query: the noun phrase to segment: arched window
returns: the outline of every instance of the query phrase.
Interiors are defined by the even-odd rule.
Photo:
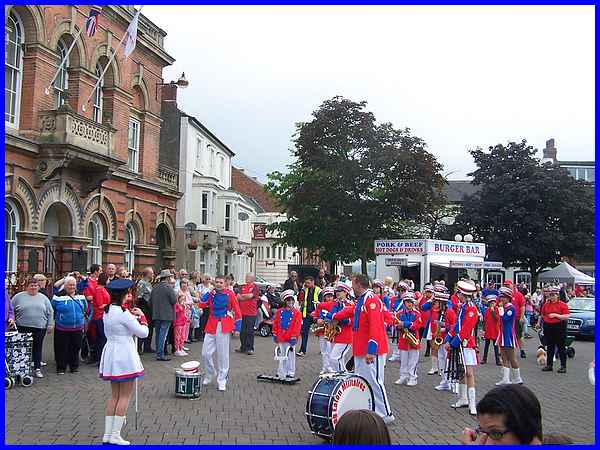
[[[23,67],[21,44],[23,43],[23,28],[20,19],[12,10],[7,19],[5,29],[5,123],[15,127],[18,126],[19,113]]]
[[[135,249],[135,232],[134,228],[131,223],[128,223],[125,228],[125,267],[128,272],[133,272],[134,267]]]
[[[63,105],[66,101],[66,92],[68,88],[68,70],[69,63],[68,58],[60,69],[56,79],[54,83],[55,95],[56,100],[55,105],[58,108]],[[59,56],[57,65],[60,65],[65,58],[67,53],[67,47],[62,39],[58,41],[57,48],[57,52]]]
[[[18,214],[13,205],[9,203],[5,203],[5,245],[6,263],[5,267],[6,273],[16,273],[17,269],[17,252],[18,248],[17,243],[17,232],[20,227]]]
[[[99,123],[102,123],[103,103],[103,95],[104,79],[101,79],[96,90],[95,91],[94,95],[93,116],[93,120]],[[95,70],[95,76],[99,79],[102,74],[103,70],[102,66],[99,64],[97,64]]]
[[[91,219],[88,225],[88,237],[92,239],[88,247],[88,267],[94,264],[102,265],[102,241],[104,238],[104,227],[100,218],[96,213]]]

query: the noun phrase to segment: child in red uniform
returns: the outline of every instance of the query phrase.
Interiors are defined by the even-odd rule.
[[[485,298],[488,303],[488,307],[485,312],[483,323],[484,331],[484,337],[485,343],[484,348],[484,352],[481,364],[487,364],[487,357],[490,343],[492,343],[494,350],[496,365],[501,365],[499,357],[499,351],[496,342],[499,331],[498,311],[496,305],[497,296],[493,294],[489,294]]]
[[[331,310],[335,304],[334,297],[335,294],[333,288],[324,288],[321,292],[321,300],[317,305],[315,309],[311,314],[311,318],[316,319],[317,326],[321,326],[325,325],[324,321],[320,318],[321,314],[321,311],[331,311]],[[320,348],[322,360],[322,368],[320,374],[335,372],[335,368],[330,365],[330,358],[331,344],[324,336],[324,331],[319,331],[314,333],[319,339]]]
[[[329,356],[329,367],[336,372],[345,372],[347,363],[351,354],[352,346],[352,324],[350,318],[337,322],[337,326],[339,326],[341,331],[334,336],[334,340],[331,344],[331,350]],[[352,303],[349,299],[350,287],[343,283],[338,283],[335,289],[336,299],[333,306],[330,310],[332,314],[342,310],[347,307],[352,307]]]
[[[405,384],[408,386],[413,386],[417,385],[417,370],[420,346],[419,331],[421,327],[421,317],[419,312],[415,307],[415,296],[410,292],[406,292],[403,298],[404,308],[400,310],[396,317],[399,330],[398,345],[400,353],[400,377],[394,384]],[[415,336],[416,345],[411,344],[407,337],[408,332]]]
[[[279,350],[279,354],[286,359],[280,359],[277,372],[278,378],[294,378],[295,374],[295,353],[294,348],[299,337],[302,323],[302,317],[300,311],[294,308],[295,299],[293,290],[286,290],[281,294],[281,298],[285,303],[286,306],[278,309],[275,315],[273,325],[273,340],[278,344]]]

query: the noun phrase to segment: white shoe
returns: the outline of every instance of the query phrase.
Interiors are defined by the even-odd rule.
[[[432,362],[432,366],[430,370],[429,370],[427,374],[429,375],[433,375],[437,373],[438,373],[438,365],[439,367],[438,358],[436,357],[431,357]]]
[[[212,378],[208,377],[206,378],[204,378],[202,384],[205,386],[210,385],[212,381]]]
[[[498,382],[495,383],[496,386],[499,386],[507,384],[511,384],[510,377],[510,369],[506,367],[502,367],[502,379]]]
[[[182,346],[183,351],[187,351],[186,352],[190,350],[190,349],[184,346],[183,348]]]
[[[405,377],[400,377],[399,379],[394,382],[394,384],[399,385],[405,384],[407,380],[407,378]]]
[[[40,369],[35,369],[34,372],[34,376],[38,378],[44,378],[44,376],[41,371]]]
[[[440,391],[450,391],[451,389],[448,383],[443,383],[443,382],[439,384],[440,385],[434,387],[435,390]]]
[[[455,403],[451,405],[453,408],[457,408],[464,407],[469,405],[469,401],[467,397],[467,388],[466,384],[459,384],[459,398]]]
[[[177,351],[172,355],[177,356],[181,356],[179,357],[185,356],[188,354],[180,350],[178,351]]]
[[[429,375],[433,375],[438,373],[438,370],[434,368],[432,368],[426,373]]]
[[[417,379],[415,378],[410,378],[406,384],[408,386],[416,386],[417,384]]]
[[[395,417],[394,416],[390,414],[390,415],[383,417],[383,420],[386,425],[393,422],[395,419]]]
[[[401,357],[393,355],[387,360],[391,362],[399,361]]]
[[[515,384],[523,384],[523,381],[520,374],[520,368],[516,368],[518,369],[511,369],[512,375],[512,383]]]
[[[219,384],[217,389],[219,390],[217,391],[226,391],[226,385],[224,384]]]
[[[120,434],[122,428],[125,421],[125,416],[113,416],[113,421],[112,432],[108,440],[108,444],[123,445],[130,445],[130,442],[123,439]]]
[[[47,366],[47,363],[42,361],[40,364],[42,367]]]
[[[102,443],[105,444],[109,442],[109,439],[112,433],[113,422],[114,420],[114,416],[105,416],[105,429],[104,434],[102,438]]]

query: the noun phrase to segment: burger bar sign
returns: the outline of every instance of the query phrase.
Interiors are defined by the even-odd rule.
[[[375,241],[375,255],[398,255],[415,254],[420,255],[427,254],[431,255],[435,254],[440,255],[460,255],[480,257],[485,257],[486,251],[485,244],[479,243],[446,241],[423,239],[411,239],[409,240],[379,240]]]

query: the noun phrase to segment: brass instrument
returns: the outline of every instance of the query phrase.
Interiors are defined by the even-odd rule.
[[[310,326],[310,330],[311,332],[316,334],[317,333],[324,332],[326,327],[326,325],[324,324],[318,325],[320,324],[314,323]]]
[[[332,323],[325,323],[320,325],[316,323],[312,324],[309,330],[314,333],[323,333],[326,340],[332,342],[337,334],[341,332],[341,327],[336,323],[330,322]]]
[[[414,334],[407,329],[403,328],[402,331],[402,338],[406,339],[411,347],[418,347],[419,343],[419,341]]]
[[[435,336],[433,341],[435,345],[439,347],[443,344],[444,340],[441,335],[441,329],[444,322],[445,317],[446,307],[444,307],[440,309],[440,316],[438,321],[437,322],[437,326]]]

